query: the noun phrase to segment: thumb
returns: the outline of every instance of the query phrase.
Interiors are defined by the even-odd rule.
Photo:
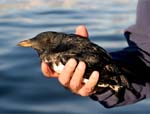
[[[83,25],[81,25],[77,27],[76,30],[75,34],[85,37],[88,37],[88,33],[87,28]]]

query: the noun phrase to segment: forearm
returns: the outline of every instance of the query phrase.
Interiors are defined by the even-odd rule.
[[[92,99],[97,101],[101,103],[104,107],[109,108],[113,107],[122,106],[135,103],[141,100],[146,98],[150,98],[150,93],[146,93],[150,90],[150,83],[145,83],[145,85],[135,84],[133,83],[132,85],[134,88],[140,95],[138,98],[131,90],[127,89],[125,91],[124,96],[124,100],[120,102],[117,101],[120,101],[118,97],[117,98],[111,90],[110,90],[106,92],[99,94],[97,93],[90,96]]]
[[[130,47],[128,48],[123,50],[119,52],[115,52],[110,54],[113,56],[114,62],[115,60],[117,65],[118,63],[119,67],[123,67],[131,72],[133,72],[134,75],[129,75],[131,76],[126,75],[124,76],[128,78],[128,82],[131,86],[133,88],[125,88],[125,91],[123,95],[124,96],[118,97],[111,91],[111,89],[104,92],[99,93],[99,92],[96,93],[91,96],[91,98],[99,102],[103,105],[108,108],[113,107],[125,105],[134,103],[146,98],[149,98],[150,96],[150,79],[148,78],[150,74],[150,68],[141,60],[142,54],[135,48]]]

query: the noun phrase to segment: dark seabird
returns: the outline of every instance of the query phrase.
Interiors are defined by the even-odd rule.
[[[100,78],[95,89],[95,90],[99,90],[105,91],[103,90],[109,89],[114,92],[116,96],[121,97],[121,96],[124,92],[125,88],[131,88],[129,82],[128,84],[128,80],[122,72],[121,70],[115,63],[112,59],[110,55],[101,47],[93,43],[87,38],[85,38],[79,35],[62,33],[47,31],[49,32],[44,32],[39,34],[33,38],[26,40],[22,41],[17,45],[25,47],[30,47],[36,50],[41,60],[47,63],[55,72],[60,73],[67,61],[71,58],[75,58],[78,62],[83,60],[86,64],[86,69],[83,82],[89,81],[88,80],[88,79],[91,73],[96,70],[100,72]]]

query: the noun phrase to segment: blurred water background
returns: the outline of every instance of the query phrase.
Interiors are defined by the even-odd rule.
[[[123,34],[124,29],[135,22],[135,13],[137,2],[137,0],[69,0],[0,0],[0,114],[84,114],[134,114],[132,113],[141,114],[149,114],[150,110],[149,108],[150,104],[150,101],[145,100],[136,104],[117,108],[109,109],[105,109],[103,106],[87,97],[81,97],[73,94],[69,91],[63,88],[56,79],[48,79],[43,76],[40,69],[40,61],[34,50],[17,47],[16,44],[20,41],[34,36],[39,33],[43,31],[57,31],[69,33],[74,33],[76,27],[81,24],[86,25],[89,31],[89,35],[91,40],[96,43],[100,45],[109,51],[114,51],[119,50],[127,46],[127,44]]]

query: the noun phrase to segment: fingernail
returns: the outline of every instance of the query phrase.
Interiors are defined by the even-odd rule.
[[[70,63],[76,62],[77,61],[73,58],[71,58],[67,61]]]
[[[70,67],[78,65],[77,64],[77,63],[75,59],[74,58],[70,58],[72,59],[69,59],[66,66],[68,66],[69,64]]]
[[[83,70],[85,69],[86,65],[83,61],[80,61],[78,65],[78,69]]]
[[[96,79],[99,78],[99,72],[97,71],[93,71],[92,74],[92,78]]]

